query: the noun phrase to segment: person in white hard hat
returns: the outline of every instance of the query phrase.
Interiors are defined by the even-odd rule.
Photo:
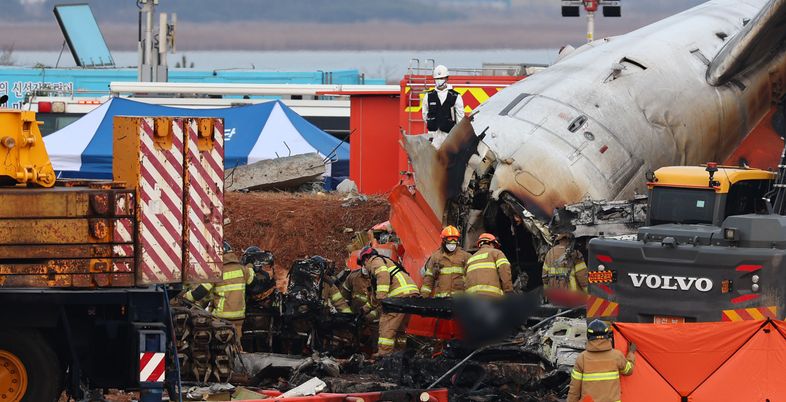
[[[426,124],[433,145],[438,148],[455,124],[464,117],[464,105],[461,95],[457,92],[448,84],[449,72],[447,68],[443,65],[437,65],[433,72],[433,76],[435,83],[435,88],[426,92],[422,102],[422,113],[423,119]]]

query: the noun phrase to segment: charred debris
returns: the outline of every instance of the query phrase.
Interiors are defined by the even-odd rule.
[[[344,393],[386,391],[387,400],[415,400],[420,390],[448,388],[454,401],[555,401],[566,396],[570,370],[578,353],[585,347],[585,323],[580,311],[548,309],[540,306],[540,294],[509,296],[497,302],[467,298],[453,299],[390,299],[382,302],[383,311],[410,313],[439,320],[456,319],[464,330],[463,339],[447,341],[424,337],[409,336],[407,351],[380,358],[372,358],[370,353],[375,338],[364,335],[364,323],[350,314],[344,314],[324,302],[323,289],[342,280],[342,272],[334,276],[335,266],[329,260],[319,257],[295,260],[288,272],[287,293],[279,292],[272,281],[255,287],[249,296],[241,350],[236,345],[230,325],[212,317],[197,306],[175,306],[175,324],[182,374],[188,386],[224,383],[250,390],[263,389],[291,390],[316,377],[325,383],[323,392]]]

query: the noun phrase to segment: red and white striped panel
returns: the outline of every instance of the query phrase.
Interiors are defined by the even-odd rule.
[[[163,382],[165,379],[165,371],[166,364],[165,353],[144,352],[140,353],[139,378],[140,382]]]
[[[187,130],[186,162],[187,168],[186,209],[187,223],[186,262],[184,277],[185,282],[195,283],[220,279],[222,268],[223,214],[223,198],[224,178],[223,119],[213,119],[212,147],[200,152],[198,123],[200,119],[188,119],[184,125]]]
[[[113,245],[113,257],[134,257],[133,236],[133,221],[129,218],[122,218],[114,221],[113,243],[122,243]]]
[[[154,118],[143,118],[139,132],[140,136],[140,173],[138,189],[138,209],[137,224],[139,255],[137,262],[137,284],[155,284],[180,282],[183,257],[182,249],[183,231],[183,195],[184,147],[182,127],[177,124],[171,124],[171,147],[167,149],[157,148],[154,141]]]

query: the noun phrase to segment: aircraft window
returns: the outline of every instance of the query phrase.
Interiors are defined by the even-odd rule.
[[[587,116],[583,115],[580,115],[572,121],[568,127],[569,131],[574,133],[585,124],[587,120]]]
[[[592,132],[588,131],[586,131],[584,132],[584,136],[587,140],[592,141],[594,141],[595,137],[595,136]]]

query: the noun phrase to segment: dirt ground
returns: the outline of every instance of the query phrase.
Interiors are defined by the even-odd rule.
[[[389,214],[389,204],[384,197],[370,197],[366,200],[358,199],[346,200],[340,194],[263,192],[245,193],[230,192],[225,195],[225,238],[239,253],[248,246],[256,245],[263,249],[273,251],[275,258],[277,271],[286,271],[294,260],[307,256],[320,255],[336,262],[338,268],[344,267],[347,256],[346,246],[351,242],[356,233],[363,233],[375,224],[388,220]],[[280,286],[282,277],[277,274]]]

